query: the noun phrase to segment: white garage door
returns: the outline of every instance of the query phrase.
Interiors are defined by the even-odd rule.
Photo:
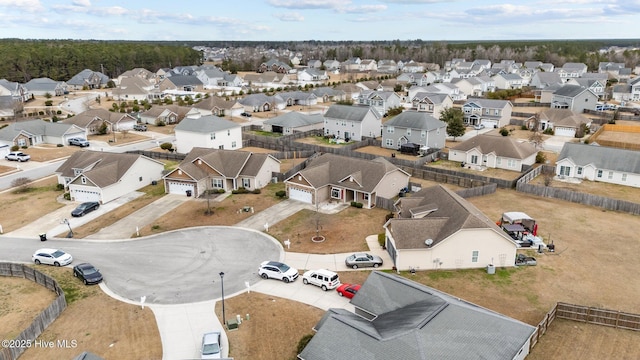
[[[557,136],[574,137],[575,133],[575,131],[573,128],[555,127],[554,130],[554,134]]]
[[[169,189],[169,193],[172,194],[186,195],[187,190],[191,191],[193,197],[195,195],[194,192],[194,184],[185,183],[179,182],[175,182],[169,181],[168,184]]]
[[[88,190],[83,190],[73,189],[72,191],[71,189],[73,199],[78,202],[81,202],[100,201],[100,192],[96,191]]]
[[[307,203],[312,203],[312,193],[309,191],[294,188],[290,188],[289,191],[289,198],[295,200]]]
[[[482,119],[482,124],[486,125],[485,126],[485,128],[493,128],[498,125],[498,121],[494,120],[490,120],[484,119],[483,121]]]

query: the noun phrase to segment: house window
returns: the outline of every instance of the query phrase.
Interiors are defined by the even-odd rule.
[[[598,170],[597,173],[597,178],[602,178],[603,172],[602,170]]]
[[[613,179],[613,173],[614,172],[610,171],[608,173],[608,178],[609,180]]]
[[[213,140],[215,140],[215,133],[211,133],[210,135],[210,139]]]
[[[26,141],[26,140],[27,139],[21,138],[17,140],[18,146],[22,147],[27,146]]]
[[[81,182],[82,184],[86,184],[87,183],[86,179],[87,178],[83,176],[82,178],[81,176]]]
[[[250,179],[248,178],[243,178],[242,181],[242,186],[245,188],[250,188]]]
[[[621,179],[623,182],[627,181],[627,174],[625,173],[623,174],[622,175]]]
[[[407,128],[406,133],[407,136],[411,136],[411,129],[409,128]]]
[[[478,162],[478,156],[476,155],[472,155],[471,158],[471,163],[473,164],[477,164]]]
[[[341,189],[337,188],[332,188],[331,193],[331,198],[337,199],[341,199]]]
[[[582,167],[577,167],[577,175],[582,175],[583,169]]]
[[[393,140],[391,139],[386,139],[385,141],[385,145],[388,147],[393,147]]]
[[[426,131],[421,131],[421,138],[425,138],[426,136]]]
[[[363,193],[363,199],[364,201],[368,201],[369,199],[369,194],[367,193]]]
[[[394,127],[392,126],[388,126],[387,129],[387,133],[391,133],[390,134],[394,133]]]
[[[227,133],[228,136],[230,136],[230,130],[228,130]]]
[[[236,141],[232,141],[231,146],[233,147],[231,148],[236,148]]]
[[[570,167],[566,166],[561,166],[560,169],[560,171],[558,175],[563,176],[570,176]]]
[[[496,165],[501,165],[501,159],[502,158],[498,157],[496,159]]]
[[[472,251],[472,262],[474,263],[478,262],[479,251]]]
[[[223,188],[223,180],[221,179],[212,179],[211,184],[212,182],[212,187],[217,188]]]

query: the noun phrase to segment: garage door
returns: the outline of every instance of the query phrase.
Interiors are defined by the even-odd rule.
[[[554,130],[554,134],[557,136],[574,137],[575,133],[575,129],[571,128],[559,127],[555,127]]]
[[[486,128],[493,128],[497,126],[498,124],[499,123],[495,120],[490,120],[484,119],[483,121],[482,119],[482,124],[484,124]]]
[[[192,195],[196,195],[194,193],[194,184],[178,182],[174,182],[170,181],[168,182],[169,192],[171,194],[187,195],[186,194],[187,190],[191,191]]]
[[[100,193],[99,191],[85,190],[71,189],[73,190],[70,190],[72,197],[75,201],[80,202],[100,201],[101,200]]]
[[[295,200],[307,203],[312,203],[312,193],[309,191],[294,188],[290,188],[289,191],[289,198]]]

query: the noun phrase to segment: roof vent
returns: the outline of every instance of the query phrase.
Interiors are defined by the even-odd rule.
[[[425,244],[427,247],[431,247],[431,246],[433,243],[433,239],[427,239],[425,240]]]

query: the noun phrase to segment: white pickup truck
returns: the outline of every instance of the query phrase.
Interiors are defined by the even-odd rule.
[[[12,161],[25,162],[30,160],[30,155],[26,154],[22,152],[11,152],[5,156],[5,159]]]

